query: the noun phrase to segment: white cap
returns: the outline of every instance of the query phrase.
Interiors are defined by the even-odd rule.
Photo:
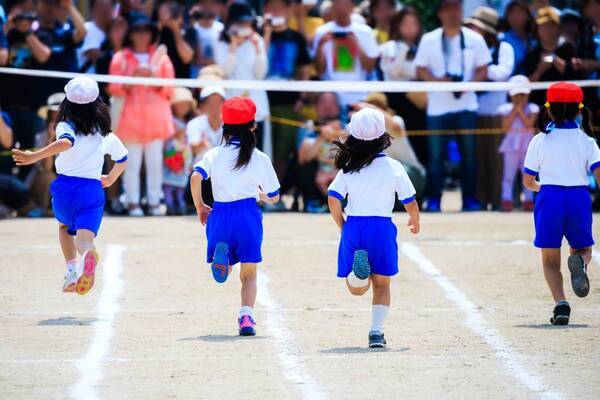
[[[98,98],[99,90],[97,82],[90,78],[83,76],[79,76],[69,81],[64,89],[66,94],[66,97],[70,102],[78,104],[87,104],[93,102]]]
[[[212,85],[203,88],[200,93],[200,99],[203,100],[214,94],[218,94],[219,95],[224,99],[226,98],[226,94],[224,89],[220,86],[212,86]]]
[[[385,117],[382,111],[376,109],[366,107],[368,108],[364,108],[352,115],[348,128],[350,134],[357,139],[369,141],[374,140],[382,136],[386,132],[385,125]]]
[[[509,90],[509,95],[512,96],[519,94],[527,94],[527,95],[531,93],[531,90],[527,87],[522,86],[518,86]],[[511,83],[519,83],[517,84],[525,85],[530,83],[529,79],[526,76],[522,75],[516,75],[512,77],[511,77],[508,82]]]

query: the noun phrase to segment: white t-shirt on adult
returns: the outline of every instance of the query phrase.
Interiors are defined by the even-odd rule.
[[[533,175],[539,174],[539,181],[541,185],[577,186],[588,186],[588,172],[600,167],[600,150],[595,140],[578,128],[572,128],[566,129],[554,128],[547,134],[539,133],[531,140],[527,152],[524,165],[524,172]]]
[[[211,147],[214,147],[220,145],[222,140],[222,127],[220,126],[215,131],[212,127],[209,122],[208,116],[205,114],[194,118],[187,123],[186,132],[188,142],[193,146],[200,144],[202,141],[207,140]],[[194,162],[195,163],[199,162],[205,152],[195,155]]]
[[[226,144],[210,149],[196,165],[194,170],[202,175],[204,179],[211,178],[214,200],[220,202],[230,202],[250,198],[259,199],[259,189],[271,197],[276,196],[279,192],[280,185],[270,159],[267,155],[255,148],[249,163],[244,168],[234,169],[239,152],[238,146],[234,144]]]
[[[97,24],[93,21],[89,21],[85,23],[86,33],[85,37],[81,45],[77,50],[77,54],[80,67],[83,67],[88,60],[87,56],[84,54],[88,51],[94,49],[100,49],[102,44],[106,38],[105,32],[97,26]],[[93,65],[84,72],[89,73],[95,73],[95,68]]]
[[[496,82],[506,82],[510,77],[514,69],[515,56],[513,47],[507,42],[502,41],[499,45],[498,52],[498,57],[497,64],[490,64],[488,67],[488,80]],[[489,91],[479,95],[478,101],[479,103],[478,114],[484,116],[496,116],[498,108],[506,102],[507,95],[507,91]]]
[[[329,195],[341,199],[348,196],[348,204],[345,211],[348,216],[370,216],[391,217],[395,202],[395,193],[405,205],[415,199],[416,191],[405,170],[401,163],[391,158],[381,154],[368,166],[358,172],[344,173],[341,169],[329,187]]]
[[[214,54],[215,46],[218,40],[220,35],[224,28],[224,25],[219,21],[215,20],[210,27],[203,27],[198,23],[194,24],[194,29],[196,30],[198,37],[198,41],[202,57],[207,57],[214,58]]]
[[[348,46],[347,38],[335,38],[325,43],[322,47],[326,65],[323,80],[344,81],[363,81],[367,79],[368,73],[362,66],[358,54],[358,49],[354,49]],[[340,26],[332,20],[318,28],[315,34],[312,51],[313,58],[316,53],[319,42],[322,36],[330,32],[334,33],[349,32],[353,33],[360,47],[367,56],[371,58],[377,58],[379,55],[379,48],[376,40],[374,31],[368,26],[361,23],[353,22],[347,26]],[[366,97],[366,93],[362,92],[341,92],[339,95],[341,103],[345,105],[355,103],[362,100]]]
[[[59,154],[55,161],[56,170],[58,174],[76,177],[100,180],[104,161],[104,155],[109,154],[114,162],[122,162],[126,160],[128,152],[124,145],[117,136],[111,133],[103,137],[98,133],[90,135],[86,135],[76,134],[73,128],[67,122],[61,122],[57,124],[56,131],[57,140],[66,139],[70,140],[72,144],[71,148]]]
[[[463,74],[463,80],[468,82],[472,79],[477,68],[487,65],[492,61],[490,52],[482,36],[466,27],[461,29],[464,39],[464,49],[461,49],[461,34],[456,35],[450,38],[444,38],[446,45],[442,46],[443,36],[443,31],[441,27],[424,35],[420,42],[415,59],[415,66],[427,68],[432,75],[438,78],[443,78],[447,73],[457,75]],[[437,116],[450,113],[465,111],[478,111],[478,102],[475,92],[463,92],[457,100],[451,92],[428,93],[428,99],[427,114],[431,116]],[[444,56],[444,48],[446,48],[446,56]]]

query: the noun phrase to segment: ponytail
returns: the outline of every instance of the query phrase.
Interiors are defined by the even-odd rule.
[[[579,113],[581,112],[582,116],[582,121],[581,128],[589,137],[595,137],[594,132],[592,127],[591,114],[590,110],[585,105],[581,109],[579,103],[572,103],[557,102],[549,104],[549,108],[544,106],[540,113],[539,113],[537,125],[540,132],[547,134],[552,130],[555,124],[558,125],[567,122],[576,120]]]
[[[235,144],[234,140],[239,140],[239,154],[234,169],[237,170],[241,169],[248,165],[251,159],[253,152],[256,147],[256,138],[254,132],[256,124],[254,120],[244,124],[223,124],[223,138],[228,145]]]
[[[589,136],[593,138],[597,138],[594,132],[592,121],[592,118],[590,109],[586,106],[584,105],[582,109],[581,110],[582,116],[582,120],[581,129]]]
[[[544,106],[542,106],[542,110],[538,113],[537,127],[539,131],[545,134],[547,134],[550,132],[549,125],[552,121],[548,112],[548,108]]]

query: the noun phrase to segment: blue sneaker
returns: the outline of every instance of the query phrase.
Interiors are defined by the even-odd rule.
[[[463,201],[462,211],[467,212],[472,212],[481,211],[485,208],[474,198],[468,197],[470,198],[465,198]]]
[[[360,279],[367,279],[371,274],[371,267],[368,260],[368,253],[363,250],[357,250],[354,254],[353,262],[352,266],[352,270],[356,276]]]
[[[212,273],[215,280],[219,283],[223,283],[227,280],[230,270],[228,255],[229,252],[227,243],[219,242],[216,246],[213,259],[211,266]]]
[[[440,213],[441,211],[441,200],[439,199],[435,199],[429,198],[431,199],[427,199],[426,204],[426,208],[425,206],[424,212],[435,213]]]

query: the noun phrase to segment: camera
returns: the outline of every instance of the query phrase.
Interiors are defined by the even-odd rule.
[[[19,22],[25,20],[32,22],[37,19],[37,14],[34,12],[24,12],[13,17],[13,22]]]
[[[446,75],[449,79],[450,77],[451,82],[463,82],[464,78],[465,77],[461,74],[453,74],[447,73]],[[459,99],[462,95],[462,92],[452,92],[453,95],[455,99]]]

